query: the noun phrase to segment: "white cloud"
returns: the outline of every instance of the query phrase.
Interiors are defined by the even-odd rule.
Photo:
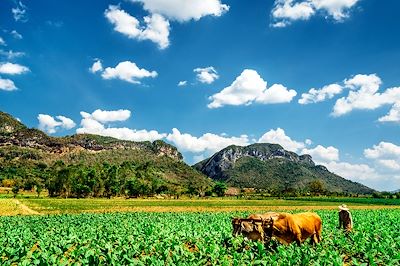
[[[99,122],[103,123],[119,121],[124,121],[130,118],[131,114],[132,113],[128,110],[121,109],[113,111],[105,111],[100,109],[96,109],[92,114],[88,114],[83,112],[83,117],[90,117]]]
[[[8,79],[4,79],[0,78],[0,90],[11,91],[17,90],[17,88],[12,80]]]
[[[23,39],[23,36],[15,30],[13,30],[12,32],[11,30],[11,35],[16,39]]]
[[[390,110],[388,114],[378,119],[379,122],[400,122],[400,101],[396,103],[395,103]]]
[[[303,154],[307,154],[311,155],[313,159],[317,164],[328,163],[332,161],[338,161],[339,159],[339,150],[336,148],[332,146],[324,147],[320,145],[318,145],[314,148],[308,149],[303,149],[301,153]]]
[[[97,110],[90,114],[85,112],[81,112],[82,119],[80,125],[82,126],[75,131],[79,134],[84,134],[84,133],[101,135],[104,136],[108,136],[124,140],[137,141],[152,141],[164,138],[167,134],[162,134],[154,130],[140,130],[132,129],[124,127],[119,128],[117,127],[106,127],[106,122],[119,121],[124,121],[130,117],[130,111],[126,110],[108,111]]]
[[[393,170],[396,171],[400,170],[400,164],[398,160],[393,160],[393,159],[391,160],[378,160],[379,165],[380,164],[387,169]]]
[[[227,105],[249,105],[254,102],[263,103],[279,103],[290,102],[297,93],[293,90],[288,90],[283,86],[279,84],[274,84],[267,90],[267,82],[263,80],[255,70],[245,69],[235,80],[232,84],[221,91],[209,97],[212,103],[208,104],[208,108],[218,108]]]
[[[343,87],[337,84],[331,84],[319,89],[317,89],[313,88],[308,91],[308,93],[304,93],[301,95],[301,99],[298,100],[298,103],[303,104],[307,104],[321,102],[332,98],[336,95],[342,93],[343,89]]]
[[[375,74],[367,75],[363,75],[359,74],[344,82],[346,87],[351,89],[348,96],[338,99],[335,104],[333,110],[332,115],[337,117],[358,109],[359,110],[372,110],[387,104],[395,104],[396,102],[400,102],[400,87],[396,87],[388,89],[382,93],[377,92],[379,88],[382,83],[381,79]]]
[[[374,145],[373,147],[364,150],[364,156],[369,159],[371,159],[374,163],[378,165],[380,170],[393,173],[399,173],[400,167],[400,146],[392,143],[388,142],[381,141],[378,145]]]
[[[114,30],[121,33],[125,35],[129,38],[140,40],[149,40],[157,43],[160,49],[163,49],[169,46],[169,32],[170,28],[169,21],[165,19],[165,18],[158,14],[152,14],[143,18],[146,26],[141,26],[139,20],[118,7],[119,6],[110,5],[108,9],[105,10],[105,16],[108,20],[108,21],[114,25]]]
[[[284,86],[280,84],[274,84],[266,90],[260,95],[256,98],[256,102],[267,104],[284,103],[288,103],[297,95],[296,91],[292,89],[288,89]]]
[[[0,73],[3,74],[13,75],[17,75],[25,73],[29,71],[29,68],[21,65],[8,62],[6,63],[0,63]]]
[[[270,24],[274,27],[284,27],[290,25],[293,21],[300,20],[306,20],[310,19],[313,15],[320,15],[327,14],[326,18],[333,18],[335,21],[340,22],[347,18],[351,9],[356,5],[359,0],[275,0],[275,5],[271,12],[271,15],[273,19],[273,23]]]
[[[193,71],[198,74],[196,74],[197,80],[201,82],[202,83],[210,84],[214,82],[215,80],[219,78],[219,76],[217,72],[214,67],[210,66],[211,67],[201,68],[195,68]]]
[[[151,13],[158,13],[172,20],[176,20],[181,22],[185,21],[194,20],[198,20],[202,17],[209,15],[215,16],[219,17],[220,16],[229,10],[229,6],[225,4],[222,4],[220,0],[189,0],[191,1],[183,0],[130,0],[133,2],[139,2],[143,4],[143,8]]]
[[[378,145],[374,145],[372,148],[364,150],[364,155],[366,158],[373,159],[397,158],[400,159],[400,146],[398,146],[392,143],[388,142],[381,141]]]
[[[186,86],[187,85],[187,81],[185,80],[183,81],[179,81],[178,86]]]
[[[156,71],[149,71],[143,68],[139,68],[134,62],[126,61],[118,63],[119,64],[115,67],[116,68],[108,67],[102,72],[101,76],[105,79],[118,79],[126,81],[132,83],[136,84],[140,84],[140,79],[145,78],[151,77],[152,78],[156,77],[158,75]]]
[[[171,133],[167,135],[166,139],[174,144],[179,150],[184,151],[196,153],[200,153],[204,152],[209,153],[213,153],[218,151],[230,145],[238,145],[242,146],[249,145],[249,140],[247,135],[242,135],[238,137],[228,137],[211,133],[206,133],[200,137],[196,137],[186,133],[181,133],[177,128],[173,128]]]
[[[297,3],[292,0],[276,0],[275,5],[271,12],[272,16],[275,21],[271,26],[278,27],[284,27],[288,25],[295,20],[308,20],[316,12],[310,1],[305,1]]]
[[[53,134],[51,133],[56,133],[57,131],[60,127],[66,129],[71,129],[76,126],[76,125],[73,120],[64,116],[57,116],[55,117],[59,120],[58,121],[53,117],[49,115],[45,114],[39,114],[38,117],[39,123],[38,128],[48,133]]]
[[[97,59],[90,68],[89,67],[90,72],[95,73],[99,71],[103,71],[103,67],[101,61],[102,60]]]
[[[0,37],[0,45],[6,46],[6,43],[2,37]]]
[[[22,22],[26,22],[28,21],[27,12],[27,7],[20,1],[15,4],[17,5],[16,7],[11,9],[13,16],[16,22],[17,21]]]
[[[337,162],[333,161],[328,163],[324,164],[329,170],[338,175],[351,180],[358,182],[360,182],[360,181],[364,183],[364,181],[369,180],[379,179],[380,175],[377,173],[375,169],[366,164],[352,164],[345,162]]]
[[[6,51],[0,49],[0,56],[3,56],[7,58],[8,59],[12,59],[24,56],[26,54],[22,52],[13,52],[12,50]]]
[[[360,0],[311,0],[313,5],[314,5],[315,9],[320,10],[325,10],[328,14],[328,15],[332,16],[334,20],[339,21],[343,20],[349,16],[348,11]]]
[[[284,130],[280,128],[275,129],[277,130],[272,129],[265,133],[258,141],[258,143],[270,143],[279,144],[285,149],[290,151],[297,152],[302,149],[305,148],[305,144],[306,143],[293,140],[288,136],[286,134]]]

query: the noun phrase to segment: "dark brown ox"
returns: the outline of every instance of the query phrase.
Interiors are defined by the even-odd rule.
[[[284,213],[280,213],[278,217],[272,217],[267,219],[263,219],[263,230],[265,234],[274,237],[281,243],[285,244],[289,244],[295,241],[299,245],[305,241],[306,239],[311,238],[311,243],[318,243],[321,241],[322,223],[321,218],[315,213],[307,212],[305,213],[294,214]]]
[[[263,225],[262,227],[263,222],[271,218],[277,218],[280,213],[272,212],[261,214],[252,214],[245,218],[232,218],[233,234],[234,238],[240,234],[241,234],[245,237],[251,240],[257,240],[264,241],[266,237],[263,230]]]

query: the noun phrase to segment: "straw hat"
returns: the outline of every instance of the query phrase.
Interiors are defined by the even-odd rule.
[[[350,210],[348,209],[346,204],[342,204],[341,206],[338,206],[340,210],[344,210],[346,211]]]

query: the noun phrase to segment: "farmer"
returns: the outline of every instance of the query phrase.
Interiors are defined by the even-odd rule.
[[[342,228],[347,232],[349,232],[352,230],[353,226],[352,217],[350,212],[346,205],[347,204],[341,204],[343,205],[339,206],[339,229]]]

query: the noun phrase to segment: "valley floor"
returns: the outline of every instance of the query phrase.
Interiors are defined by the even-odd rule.
[[[400,200],[396,199],[392,200],[387,200],[360,198],[305,198],[253,200],[239,199],[216,198],[204,199],[181,199],[177,200],[157,199],[126,199],[122,198],[108,199],[100,199],[94,198],[76,199],[39,198],[31,197],[23,198],[21,197],[16,199],[10,198],[0,198],[0,215],[10,216],[15,215],[52,214],[81,213],[98,213],[121,212],[220,212],[251,211],[260,212],[290,210],[294,211],[299,210],[336,210],[339,204],[345,203],[352,209],[385,209],[400,208]]]

